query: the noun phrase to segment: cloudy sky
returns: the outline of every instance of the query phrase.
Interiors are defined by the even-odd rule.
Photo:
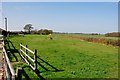
[[[2,20],[1,18],[2,24],[2,28],[4,28],[4,18],[7,17],[8,19],[8,30],[12,31],[13,30],[21,31],[25,25],[30,23],[31,24],[33,25],[34,29],[44,29],[44,28],[48,29],[52,29],[53,31],[66,32],[73,32],[94,33],[92,32],[99,33],[104,33],[118,31],[118,3],[116,2],[2,2]]]

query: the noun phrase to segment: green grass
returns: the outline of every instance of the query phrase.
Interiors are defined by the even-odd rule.
[[[41,72],[40,75],[45,78],[118,78],[118,48],[114,48],[113,46],[109,46],[101,44],[93,43],[85,41],[82,41],[78,39],[65,38],[64,35],[53,35],[53,40],[50,40],[47,35],[25,35],[25,37],[11,37],[9,38],[10,40],[16,48],[17,49],[21,48],[19,46],[20,42],[21,43],[24,45],[26,45],[26,43],[31,50],[37,49],[38,61],[39,63],[49,70],[50,71],[46,71],[42,66],[38,65],[38,70]],[[12,65],[15,67],[15,70],[17,65],[21,66],[29,77],[32,78],[38,78],[38,76],[30,69],[28,65],[22,62]],[[59,70],[61,71],[56,72],[55,69],[54,69],[41,60],[39,58],[43,59],[45,61],[51,65]],[[12,54],[11,57],[11,61],[15,61],[15,59]],[[18,54],[16,52],[15,56],[16,55],[19,61],[20,61],[20,58]],[[23,78],[26,77],[25,72],[23,75]]]

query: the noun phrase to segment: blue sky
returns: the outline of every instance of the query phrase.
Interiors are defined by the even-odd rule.
[[[104,33],[118,31],[118,3],[116,2],[3,2],[2,7],[3,14],[2,18],[7,17],[8,19],[8,30],[15,30],[19,31],[23,30],[24,25],[31,23],[34,27],[34,29],[43,29],[45,28],[54,30],[52,31],[67,32],[93,33]],[[5,19],[2,19],[2,20],[3,21]],[[2,24],[4,24],[3,22]]]
[[[118,2],[120,0],[2,0],[2,2]]]

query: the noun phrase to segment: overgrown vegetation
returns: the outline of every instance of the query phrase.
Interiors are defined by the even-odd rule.
[[[67,36],[67,38],[75,38],[83,40],[90,42],[100,43],[108,45],[117,46],[119,47],[120,45],[120,40],[116,39],[112,39],[102,38],[91,37],[79,36]]]
[[[120,32],[114,32],[110,33],[106,33],[105,36],[108,37],[120,37]]]

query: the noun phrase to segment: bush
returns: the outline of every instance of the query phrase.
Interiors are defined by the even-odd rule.
[[[108,37],[120,37],[120,32],[115,32],[111,33],[106,33],[105,36]]]
[[[78,38],[89,42],[91,42],[100,43],[108,45],[116,46],[120,46],[120,40],[107,39],[103,38],[99,38],[87,37],[82,37]]]
[[[40,34],[45,35],[52,34],[54,32],[52,30],[42,29],[37,32]]]

